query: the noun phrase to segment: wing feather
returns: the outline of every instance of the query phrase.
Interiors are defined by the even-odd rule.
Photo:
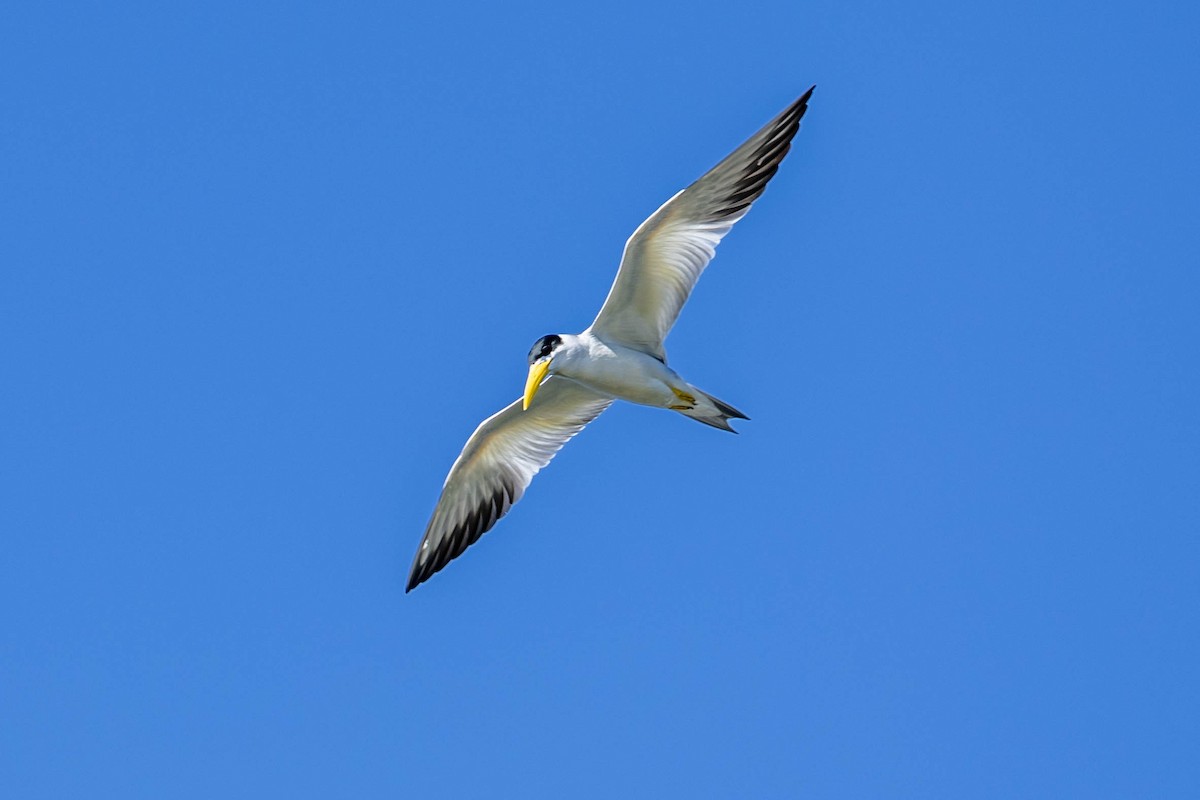
[[[520,399],[481,423],[470,438],[449,472],[440,497],[412,564],[406,590],[410,591],[458,556],[496,524],[521,497],[535,475],[552,460],[561,447],[611,404],[613,400],[567,378],[552,376],[542,385],[528,411],[522,411]]]
[[[602,339],[612,339],[665,360],[663,342],[704,269],[713,258],[717,245],[760,195],[784,158],[805,112],[813,87],[702,177],[670,199],[637,228],[626,244],[621,265],[605,302],[590,330]]]

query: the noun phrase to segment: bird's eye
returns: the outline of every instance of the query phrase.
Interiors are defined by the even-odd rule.
[[[542,337],[535,342],[529,354],[529,361],[532,363],[539,359],[548,357],[561,342],[561,337],[554,335],[548,335]]]

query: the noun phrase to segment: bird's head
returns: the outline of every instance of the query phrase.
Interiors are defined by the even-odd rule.
[[[549,371],[555,352],[562,346],[563,340],[561,336],[553,334],[540,337],[533,345],[528,355],[529,371],[523,401],[523,409],[528,409],[539,387]]]

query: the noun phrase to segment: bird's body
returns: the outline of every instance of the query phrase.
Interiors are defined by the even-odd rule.
[[[568,378],[609,396],[645,405],[661,405],[670,392],[666,385],[670,378],[665,364],[644,353],[620,344],[605,342],[587,330],[577,335],[563,337],[563,342],[554,357],[554,374]]]
[[[663,361],[639,350],[614,342],[606,342],[588,329],[580,334],[572,336],[562,335],[563,343],[555,353],[553,373],[575,381],[603,395],[643,405],[661,408],[671,408],[682,403],[675,391],[686,393],[688,389],[694,389]]]
[[[518,501],[535,474],[551,460],[560,447],[617,399],[677,412],[711,426],[736,433],[727,420],[747,417],[736,409],[693,386],[667,365],[664,341],[701,273],[712,259],[717,244],[762,193],[789,148],[813,90],[809,91],[693,184],[673,197],[640,225],[628,241],[616,279],[595,321],[580,334],[551,334],[536,341],[528,356],[529,370],[524,396],[482,422],[452,466],[412,566],[407,587],[410,591],[468,548]]]

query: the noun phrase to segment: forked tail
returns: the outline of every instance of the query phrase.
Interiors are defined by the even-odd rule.
[[[727,421],[731,419],[749,419],[746,415],[730,405],[714,397],[692,387],[690,391],[694,395],[696,402],[694,408],[678,411],[682,414],[710,426],[734,433],[738,433]]]

